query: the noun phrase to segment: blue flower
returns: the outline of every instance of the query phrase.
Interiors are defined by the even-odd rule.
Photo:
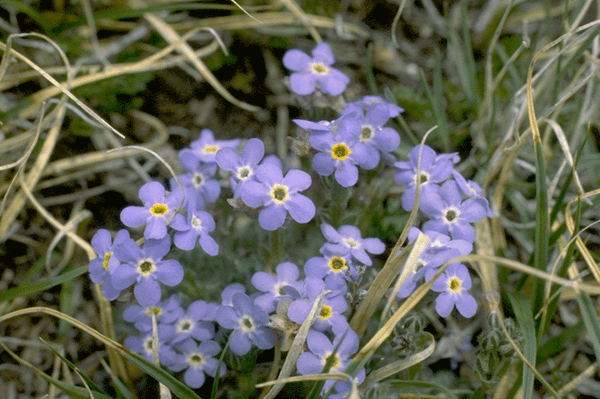
[[[317,317],[311,327],[316,330],[324,332],[332,331],[335,333],[341,333],[348,328],[347,318],[341,314],[347,309],[348,305],[344,295],[348,287],[344,282],[331,280],[326,283],[321,279],[314,277],[306,277],[302,289],[302,297],[294,300],[288,307],[288,318],[298,324],[302,324],[310,312],[314,302],[324,290],[332,290],[324,295],[322,304]]]
[[[109,231],[105,229],[100,229],[93,237],[91,243],[98,257],[92,260],[89,265],[90,279],[97,284],[102,284],[102,291],[104,296],[111,301],[117,298],[120,294],[121,290],[114,287],[112,281],[111,273],[119,267],[121,263],[113,251],[113,247],[125,239],[129,238],[129,233],[125,230],[120,230],[117,234],[113,244]]]
[[[293,169],[288,172],[284,178],[281,169],[271,163],[265,163],[256,168],[256,174],[257,182],[249,181],[242,185],[240,192],[241,198],[246,205],[253,208],[262,207],[259,214],[259,225],[266,230],[276,230],[284,224],[288,211],[292,218],[299,223],[306,223],[314,217],[316,209],[312,201],[305,196],[297,193],[308,188],[311,184],[311,178],[307,173],[300,170]]]
[[[463,264],[457,263],[452,263],[446,268],[444,272],[433,284],[431,290],[442,293],[436,298],[436,310],[439,315],[443,317],[447,317],[455,306],[462,316],[469,318],[476,313],[477,307],[477,303],[473,297],[467,291],[472,285],[471,279],[467,268]]]
[[[172,329],[169,329],[168,326],[163,325],[159,325],[158,328],[159,354],[159,360],[162,365],[168,366],[174,363],[177,359],[177,354],[171,346],[166,343],[172,338]],[[148,360],[152,361],[153,348],[152,343],[153,339],[152,332],[143,334],[142,336],[130,336],[124,339],[124,346],[133,351],[140,354]]]
[[[308,333],[306,343],[308,347],[309,351],[303,353],[298,357],[296,365],[298,372],[303,375],[316,374],[320,374],[324,369],[328,360],[332,365],[328,372],[335,373],[339,373],[343,372],[350,362],[350,356],[358,350],[359,341],[358,336],[352,329],[342,334],[337,334],[332,342],[325,334],[311,329]],[[344,392],[344,384],[335,380],[327,380],[323,388],[323,392],[327,391],[333,384],[336,384],[336,390],[338,387]],[[364,379],[365,375],[365,370],[361,369],[357,375],[356,381],[359,385]]]
[[[371,106],[377,104],[384,105],[386,108],[390,119],[397,117],[400,113],[405,112],[403,108],[395,104],[389,102],[380,97],[376,96],[364,96],[362,100],[353,102],[348,104],[341,113],[344,114],[355,112],[358,110],[365,111]]]
[[[216,162],[215,158],[216,154],[221,148],[230,147],[236,147],[240,141],[239,139],[227,140],[215,140],[213,132],[209,129],[203,129],[198,139],[190,143],[191,150],[187,149],[180,151],[180,156],[190,151],[197,159],[205,163],[212,163]]]
[[[421,173],[419,179],[421,184],[420,201],[429,196],[430,190],[435,190],[437,185],[431,183],[442,183],[448,179],[454,169],[453,164],[459,161],[457,153],[449,154],[443,154],[437,155],[433,149],[427,145],[423,145],[421,160]],[[404,210],[408,211],[412,211],[416,194],[417,170],[420,147],[422,146],[418,145],[413,148],[408,155],[410,160],[407,162],[396,162],[394,165],[397,169],[394,177],[397,183],[406,186],[401,199]]]
[[[384,252],[385,246],[383,242],[377,238],[362,238],[360,230],[356,226],[348,225],[343,225],[337,230],[327,223],[322,223],[321,228],[323,234],[329,242],[322,246],[321,251],[323,253],[327,252],[339,255],[350,255],[355,259],[367,266],[371,266],[372,262],[367,253],[375,254],[380,254]]]
[[[178,295],[174,294],[167,299],[154,305],[150,306],[131,305],[123,312],[123,319],[128,322],[134,323],[135,328],[142,332],[148,332],[152,330],[152,314],[153,312],[159,324],[169,325],[173,323],[184,314],[184,310],[180,305],[181,299]]]
[[[224,148],[219,151],[216,156],[216,161],[220,168],[232,172],[232,188],[234,191],[234,196],[239,196],[239,185],[252,179],[255,173],[254,170],[264,156],[264,145],[262,141],[252,137],[245,145],[243,149],[242,155],[238,154],[233,148]]]
[[[337,134],[327,133],[310,136],[310,143],[312,147],[319,151],[313,158],[312,165],[314,170],[320,175],[327,176],[335,172],[335,177],[339,184],[345,187],[353,186],[358,181],[358,171],[357,166],[365,162],[367,156],[367,152],[364,144],[359,141],[361,130],[359,122],[352,118],[343,118],[337,125]]]
[[[369,106],[364,112],[362,109],[357,109],[353,112],[344,115],[351,115],[359,122],[361,127],[359,139],[365,146],[367,155],[360,166],[368,170],[373,169],[380,163],[380,153],[388,153],[397,149],[400,143],[400,136],[395,130],[389,127],[384,127],[390,117],[388,107],[383,104],[377,103]]]
[[[170,226],[177,231],[174,236],[174,244],[180,249],[188,251],[192,250],[199,241],[202,250],[211,256],[217,255],[219,250],[219,246],[213,238],[208,234],[215,230],[215,222],[213,217],[208,212],[202,211],[196,211],[188,214],[187,218],[180,214],[176,214]]]
[[[356,267],[352,264],[350,255],[338,255],[327,253],[320,257],[313,257],[307,260],[304,266],[304,271],[307,277],[310,276],[327,280],[342,281],[356,280],[358,277]]]
[[[191,303],[187,311],[174,321],[175,335],[170,342],[170,343],[174,344],[182,342],[190,338],[193,338],[198,341],[204,341],[212,338],[215,332],[214,322],[209,321],[211,317],[209,304],[204,301],[198,300]]]
[[[184,381],[190,387],[196,389],[201,387],[205,381],[205,373],[214,378],[219,367],[219,360],[214,357],[220,352],[221,348],[217,343],[211,340],[207,340],[198,344],[192,340],[188,340],[176,346],[181,352],[174,362],[167,367],[175,372],[186,370],[184,374]],[[226,370],[225,365],[221,363],[220,375],[224,375]]]
[[[282,288],[290,285],[295,287],[298,285],[299,271],[298,267],[294,264],[290,262],[286,262],[279,264],[276,268],[276,276],[266,272],[261,271],[254,273],[251,280],[254,287],[260,291],[265,293],[254,298],[254,303],[266,312],[270,313],[274,311],[281,296],[286,295]]]
[[[275,332],[267,326],[269,322],[269,315],[252,302],[248,296],[239,292],[235,292],[232,298],[232,306],[222,306],[217,315],[217,321],[222,327],[233,330],[233,334],[230,340],[230,347],[233,353],[237,355],[243,355],[249,352],[253,345],[261,349],[269,349],[273,348],[277,340],[277,336]]]
[[[122,222],[129,227],[139,227],[146,224],[144,233],[144,237],[148,239],[163,239],[167,234],[167,221],[178,207],[182,198],[179,189],[167,196],[166,191],[162,184],[155,181],[151,181],[143,185],[139,191],[139,197],[145,206],[129,206],[122,210],[120,217]]]
[[[349,78],[345,74],[331,66],[335,61],[331,48],[328,43],[321,43],[314,48],[312,52],[312,57],[300,50],[294,49],[287,51],[283,58],[283,65],[290,70],[294,71],[290,77],[290,86],[293,92],[299,95],[307,95],[313,93],[318,86],[322,92],[334,96],[342,94],[349,82]]]
[[[474,243],[476,233],[474,228],[470,223],[476,222],[482,219],[486,216],[486,209],[487,201],[482,197],[468,198],[462,202],[462,196],[459,190],[458,185],[454,180],[448,180],[441,187],[433,185],[436,189],[429,191],[427,196],[422,197],[420,206],[421,210],[433,219],[426,222],[423,226],[423,230],[431,230],[439,232],[443,234],[450,234],[453,239],[460,239]]]
[[[160,301],[161,289],[159,282],[169,286],[176,286],[182,281],[184,272],[180,263],[175,260],[161,260],[170,251],[171,241],[169,235],[160,240],[147,240],[141,249],[133,239],[126,239],[114,249],[116,255],[124,263],[115,270],[112,274],[113,285],[118,289],[124,289],[134,284],[134,294],[138,302],[143,306],[151,306],[156,304]]]
[[[197,159],[195,155],[190,152],[184,152],[183,150],[178,154],[182,165],[187,172],[184,174],[177,175],[184,189],[185,193],[185,200],[184,207],[190,212],[203,209],[206,203],[212,203],[216,201],[220,195],[221,189],[219,182],[212,178],[215,174],[218,166],[214,163],[205,163]],[[176,191],[180,189],[173,177],[170,181],[170,186],[172,191]]]

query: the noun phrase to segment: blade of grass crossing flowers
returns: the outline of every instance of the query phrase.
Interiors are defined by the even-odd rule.
[[[320,312],[324,296],[331,290],[324,290],[317,298],[314,302],[307,317],[300,327],[298,331],[279,374],[277,381],[288,378],[293,373],[296,367],[296,362],[303,350],[307,335],[312,324]],[[272,399],[280,392],[283,387],[284,383],[276,383],[266,396],[263,399]]]
[[[508,293],[510,301],[518,323],[522,330],[524,335],[523,344],[523,354],[530,364],[536,365],[537,341],[535,333],[535,326],[530,303],[525,298],[521,298],[511,293]],[[522,385],[523,399],[529,399],[533,398],[534,372],[523,363],[523,372]]]

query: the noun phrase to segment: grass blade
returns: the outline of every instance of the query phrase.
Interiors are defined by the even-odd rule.
[[[512,293],[508,293],[516,319],[524,334],[523,347],[523,354],[530,364],[536,365],[537,341],[535,331],[535,325],[530,303],[526,299],[518,297]],[[529,399],[533,398],[534,372],[523,363],[523,377],[522,381],[523,395],[523,399]]]

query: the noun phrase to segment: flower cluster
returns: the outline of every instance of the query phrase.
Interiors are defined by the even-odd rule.
[[[209,257],[219,254],[219,245],[212,235],[217,228],[209,206],[220,198],[222,186],[231,188],[230,205],[256,215],[262,229],[272,231],[281,228],[289,218],[304,225],[316,216],[315,203],[302,193],[312,185],[312,175],[300,169],[288,169],[278,157],[265,155],[265,144],[259,139],[219,141],[210,130],[204,129],[197,140],[177,154],[185,173],[170,180],[169,190],[158,181],[147,182],[139,190],[141,205],[130,205],[121,211],[121,221],[129,228],[143,228],[142,237],[136,242],[125,229],[118,231],[113,241],[109,231],[100,229],[91,241],[98,257],[89,263],[90,279],[101,286],[106,299],[115,300],[125,289],[131,289],[138,303],[128,307],[122,316],[139,332],[125,339],[125,345],[150,360],[157,354],[160,364],[174,372],[182,372],[185,383],[194,389],[203,386],[206,377],[225,373],[227,368],[217,360],[227,334],[231,351],[238,356],[246,355],[254,348],[267,351],[280,342],[282,351],[288,351],[302,324],[310,322],[305,350],[296,361],[296,371],[303,375],[325,372],[343,372],[358,349],[359,337],[347,321],[367,269],[374,264],[372,256],[384,254],[385,245],[379,238],[363,237],[359,227],[349,224],[336,227],[326,223],[319,225],[325,240],[318,254],[305,261],[302,268],[291,262],[280,263],[273,274],[261,270],[252,275],[251,284],[257,291],[248,294],[244,285],[237,283],[223,288],[220,303],[209,303],[194,297],[186,308],[177,293],[162,301],[162,286],[175,287],[183,281],[184,268],[176,259],[168,259],[173,245],[181,251],[191,251],[198,245]],[[408,161],[397,162],[393,153],[400,145],[400,135],[386,123],[403,112],[402,108],[379,97],[366,96],[361,100],[348,103],[335,120],[315,122],[298,119],[293,122],[310,133],[306,142],[313,150],[312,167],[319,176],[333,175],[342,187],[354,186],[359,178],[359,168],[372,171],[380,165],[396,167],[395,180],[405,187],[401,201],[404,209],[409,212],[416,205],[426,219],[420,229],[413,227],[409,234],[411,243],[421,233],[430,237],[429,243],[395,295],[399,298],[407,298],[421,281],[430,281],[443,264],[472,251],[476,233],[472,223],[492,214],[478,184],[464,178],[453,166],[460,160],[457,154],[438,154],[426,145],[415,147],[409,154]],[[311,57],[299,50],[289,50],[282,63],[291,70],[290,85],[295,94],[307,95],[317,90],[332,96],[341,95],[350,79],[331,66],[335,60],[328,44],[322,43],[315,48]],[[475,299],[468,292],[472,283],[467,267],[455,261],[432,284],[432,290],[439,293],[434,307],[441,317],[448,316],[455,306],[464,317],[472,317],[478,308]],[[336,398],[346,397],[351,387],[348,381],[326,380],[322,393],[329,392]],[[365,368],[353,378],[359,385],[365,378]],[[227,175],[229,180],[218,181],[216,177]],[[156,337],[159,347],[153,348]],[[416,202],[418,187],[421,195]]]
[[[436,154],[434,150],[426,145],[414,147],[409,154],[409,161],[395,162],[396,169],[395,180],[406,187],[402,196],[402,207],[408,211],[412,210],[416,199],[417,184],[420,188],[419,211],[429,218],[421,227],[422,233],[429,237],[430,241],[418,260],[418,264],[407,277],[397,294],[401,298],[409,296],[423,277],[428,282],[437,272],[439,266],[459,256],[466,255],[472,251],[476,233],[472,223],[482,220],[485,216],[492,216],[488,201],[481,194],[481,189],[475,182],[466,180],[453,166],[460,160],[457,154]],[[471,317],[476,313],[477,305],[472,295],[467,292],[471,287],[472,283],[467,267],[459,263],[451,263],[432,285],[432,290],[441,293],[436,300],[436,310],[440,316],[445,317],[449,315],[454,307],[465,317]],[[410,241],[414,240],[421,231],[414,227],[409,236]]]
[[[313,122],[299,119],[293,120],[297,125],[310,133],[309,142],[311,147],[317,151],[312,160],[313,169],[322,176],[328,176],[333,173],[337,182],[342,186],[347,187],[353,186],[357,183],[359,175],[358,167],[368,170],[376,168],[379,164],[382,157],[391,158],[390,153],[398,148],[400,141],[400,136],[394,129],[384,126],[390,119],[402,112],[401,108],[378,97],[366,96],[362,100],[348,104],[342,111],[340,117],[332,121]]]

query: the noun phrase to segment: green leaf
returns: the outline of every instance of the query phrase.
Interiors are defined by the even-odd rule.
[[[175,397],[182,399],[201,399],[192,389],[177,379],[167,371],[156,365],[150,362],[141,356],[130,351],[123,351],[121,355],[136,365],[143,371],[167,387]]]
[[[18,297],[25,296],[44,291],[55,286],[62,284],[82,275],[87,272],[87,266],[83,266],[62,274],[58,276],[41,280],[36,282],[17,286],[0,293],[0,302],[3,301],[11,300]]]
[[[527,299],[518,297],[512,293],[508,293],[517,321],[522,330],[524,335],[523,346],[523,353],[525,357],[532,365],[536,364],[537,341],[535,333],[535,325],[532,312],[531,305]],[[524,399],[531,399],[533,396],[534,372],[523,363],[523,378],[522,383]]]
[[[534,267],[541,271],[545,271],[548,263],[549,238],[548,201],[548,194],[546,182],[545,161],[544,162],[542,143],[538,142],[534,142],[536,157],[535,161],[536,171],[536,209],[535,238]],[[533,311],[536,315],[544,304],[544,282],[538,278],[534,278],[534,302]]]

